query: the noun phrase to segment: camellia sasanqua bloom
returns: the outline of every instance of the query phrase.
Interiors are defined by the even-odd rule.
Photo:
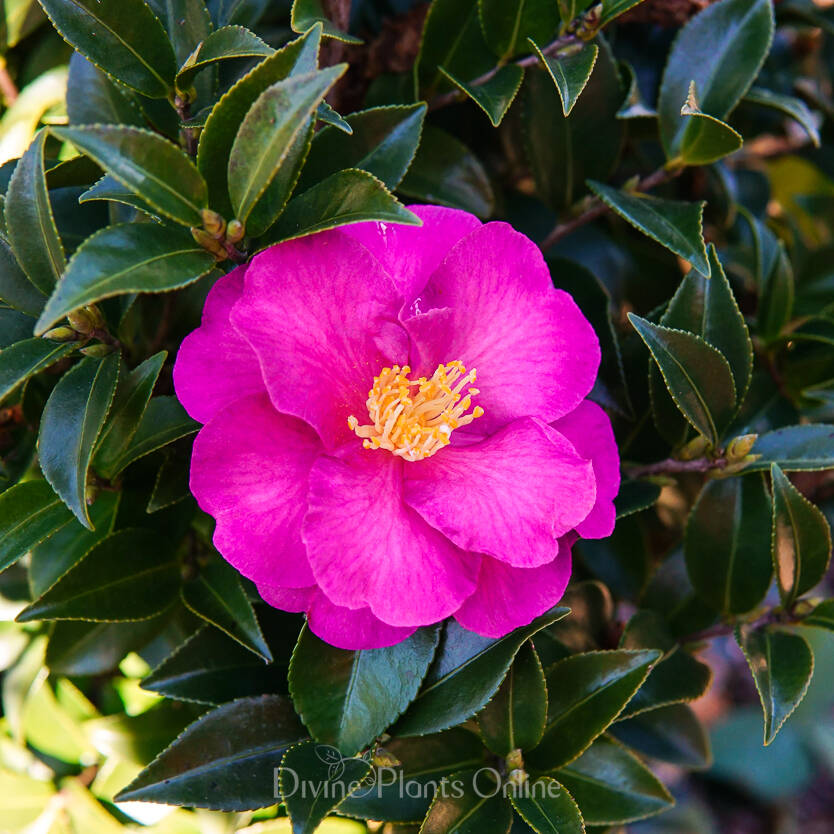
[[[177,396],[191,416],[205,424],[194,442],[190,487],[201,507],[216,519],[214,542],[220,553],[276,608],[307,614],[309,628],[326,642],[345,649],[377,648],[401,641],[417,628],[453,616],[466,629],[495,638],[529,622],[559,602],[571,574],[571,547],[577,537],[605,537],[614,529],[614,499],[619,487],[619,458],[610,423],[602,408],[587,400],[601,359],[597,336],[570,296],[554,287],[539,248],[504,222],[483,223],[465,212],[432,206],[415,206],[422,227],[361,223],[272,246],[219,280],[207,298],[201,326],[184,340],[173,371]]]

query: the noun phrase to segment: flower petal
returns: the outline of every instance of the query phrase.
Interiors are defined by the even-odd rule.
[[[481,392],[474,400],[486,410],[477,428],[489,434],[517,417],[532,416],[549,422],[573,410],[591,390],[600,360],[599,342],[590,324],[567,293],[553,288],[547,267],[537,246],[506,224],[492,222],[478,228],[456,244],[432,276],[419,301],[422,311],[434,309],[435,315],[416,315],[403,321],[412,339],[411,365],[424,375],[431,375],[439,363],[460,359],[468,369],[477,368],[477,386]]]
[[[605,538],[613,532],[616,514],[613,501],[620,489],[620,465],[618,449],[609,417],[601,407],[586,399],[576,409],[553,424],[554,428],[570,440],[580,454],[592,461],[596,483],[596,501],[590,513],[575,529],[582,538]]]
[[[239,398],[266,391],[257,358],[249,345],[229,323],[230,309],[243,293],[245,267],[239,267],[217,281],[207,295],[201,325],[184,339],[178,352],[173,372],[174,382],[177,397],[192,418],[205,423],[221,410]]]
[[[528,568],[550,563],[558,551],[558,539],[585,519],[595,502],[595,481],[592,465],[557,431],[531,418],[521,418],[478,444],[462,447],[448,446],[428,459],[404,464],[404,494],[406,502],[461,549],[487,554],[514,566]]]
[[[332,603],[353,608],[369,606],[375,616],[394,626],[418,626],[436,622],[451,614],[474,589],[480,557],[461,551],[403,502],[402,491],[402,460],[382,450],[365,450],[358,443],[345,446],[337,457],[319,457],[310,474],[309,508],[303,524],[302,533],[316,581]]]
[[[454,244],[482,224],[477,217],[461,210],[428,205],[413,205],[407,207],[422,220],[423,225],[419,227],[370,222],[353,224],[343,227],[342,231],[362,243],[380,262],[401,290],[408,306],[420,294],[432,273],[436,270]]]
[[[568,535],[561,542],[557,557],[548,564],[534,568],[516,568],[489,557],[483,558],[476,591],[467,599],[456,613],[455,618],[464,628],[485,636],[498,638],[521,626],[526,625],[559,602],[568,583],[571,573],[571,547],[575,537]]]
[[[201,508],[216,519],[214,542],[218,550],[240,573],[258,583],[300,587],[313,584],[314,580],[300,535],[301,524],[306,507],[307,482],[310,466],[323,449],[314,431],[300,420],[276,412],[265,393],[240,400],[219,413],[199,432],[194,444],[191,468],[191,489]]]
[[[347,424],[348,415],[354,414],[362,421],[367,416],[366,400],[375,376],[383,366],[406,361],[408,338],[396,318],[403,299],[391,280],[371,254],[355,240],[334,230],[276,245],[256,256],[247,270],[244,293],[233,309],[230,320],[257,353],[269,395],[278,411],[304,419],[315,428],[327,448],[332,449],[352,436]]]

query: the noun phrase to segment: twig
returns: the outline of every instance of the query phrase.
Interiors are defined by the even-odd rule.
[[[686,461],[669,458],[655,463],[623,468],[629,478],[634,479],[666,474],[696,472],[705,472],[715,469],[722,469],[727,466],[728,461],[724,458],[713,459],[704,457]]]
[[[10,107],[17,100],[19,92],[16,85],[8,71],[5,60],[0,59],[0,91],[7,107]]]
[[[739,626],[744,626],[753,629],[772,624],[790,625],[800,623],[803,618],[787,611],[771,609],[750,622],[723,622],[688,636],[680,640],[681,645],[701,642],[718,637],[729,636]]]
[[[606,214],[612,209],[599,198],[595,197],[588,208],[572,220],[557,224],[540,244],[542,250],[548,249],[580,227]],[[662,167],[638,181],[633,190],[641,192],[649,191],[653,188],[674,178],[682,172],[683,168],[679,167],[671,168]]]

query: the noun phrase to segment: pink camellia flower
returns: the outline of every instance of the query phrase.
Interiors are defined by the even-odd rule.
[[[618,453],[608,417],[586,398],[595,379],[601,353],[593,330],[569,295],[555,288],[539,249],[505,223],[484,223],[464,212],[431,206],[416,206],[422,227],[363,223],[276,245],[216,282],[207,299],[201,326],[184,340],[173,371],[177,395],[190,415],[205,424],[194,443],[190,486],[201,507],[216,519],[215,545],[275,608],[306,613],[311,630],[339,648],[364,649],[395,644],[418,628],[453,615],[464,628],[495,638],[531,621],[560,601],[571,573],[571,547],[576,538],[609,536],[614,526],[613,500],[620,486]]]

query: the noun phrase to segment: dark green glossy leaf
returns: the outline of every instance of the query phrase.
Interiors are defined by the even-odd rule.
[[[151,399],[129,444],[107,469],[101,473],[111,479],[129,465],[144,456],[176,440],[194,433],[199,429],[199,425],[188,416],[176,398],[172,396],[159,396]]]
[[[721,0],[700,12],[680,30],[670,53],[662,81],[658,106],[663,144],[669,159],[676,158],[702,120],[688,119],[681,115],[681,107],[687,99],[690,84],[694,82],[703,112],[722,121],[727,117],[752,84],[769,51],[774,28],[772,4],[767,0]]]
[[[668,390],[683,415],[714,447],[718,447],[723,432],[733,415],[736,402],[735,387],[729,364],[722,354],[703,339],[687,332],[656,325],[633,314],[629,314],[629,319],[649,349],[662,375]]]
[[[764,744],[769,745],[804,697],[813,675],[814,657],[810,646],[803,636],[777,628],[763,627],[738,637],[758,690],[764,713]]]
[[[834,631],[834,599],[830,599],[822,602],[815,607],[807,616],[803,618],[802,623],[804,625],[822,628],[829,630]]]
[[[547,43],[555,36],[559,23],[558,5],[547,0],[478,0],[479,14],[485,40],[497,57],[505,59],[528,51],[528,41],[532,40],[541,43]]]
[[[33,338],[17,342],[0,351],[0,402],[18,387],[35,374],[59,361],[74,351],[77,345],[71,343],[58,343],[40,338]]]
[[[4,239],[0,238],[0,299],[10,306],[28,315],[36,317],[42,309],[46,301],[46,295],[33,283],[29,279],[21,268],[8,244]]]
[[[529,782],[520,791],[510,794],[512,805],[525,822],[538,834],[584,834],[585,830],[583,817],[575,800],[561,784],[551,777],[545,776]]]
[[[556,776],[571,793],[579,806],[587,825],[621,825],[641,819],[666,810],[674,804],[674,800],[665,787],[639,759],[621,745],[604,736],[598,739],[577,759],[556,772]]]
[[[502,793],[493,771],[485,770],[477,773],[472,771],[455,774],[451,777],[453,788],[436,792],[429,811],[420,828],[420,834],[481,834],[485,831],[495,834],[508,834],[513,817],[511,804]]]
[[[413,162],[399,188],[400,193],[428,202],[462,209],[483,217],[487,217],[493,212],[494,198],[492,188],[485,170],[480,162],[464,144],[450,134],[432,126],[425,126],[421,143]]]
[[[760,457],[745,467],[745,472],[758,471],[769,471],[772,463],[777,463],[783,471],[808,471],[829,469],[834,468],[834,426],[821,424],[791,426],[765,433],[758,438],[751,453]]]
[[[161,23],[143,0],[39,0],[57,30],[74,48],[97,66],[126,85],[151,98],[165,98],[171,89],[176,71],[176,62],[173,50]]]
[[[765,88],[754,86],[749,89],[743,98],[745,102],[774,109],[781,112],[800,124],[816,147],[820,147],[820,138],[815,119],[805,102],[798,98],[791,96],[779,94]]]
[[[647,481],[624,481],[615,500],[615,505],[618,519],[643,511],[654,505],[660,496],[661,488],[658,484]]]
[[[181,590],[182,599],[190,610],[217,627],[268,662],[272,661],[270,650],[264,639],[253,608],[240,581],[238,572],[223,560],[215,560],[201,568],[198,577],[184,584]]]
[[[486,638],[465,630],[454,621],[447,622],[436,658],[430,669],[419,695],[396,725],[394,733],[401,736],[423,735],[455,726],[478,712],[494,694],[503,680],[516,654],[523,643],[542,629],[567,615],[570,609],[557,607],[524,626],[499,639]]]
[[[502,121],[514,100],[520,88],[524,75],[523,68],[515,64],[510,64],[501,68],[489,79],[485,82],[477,84],[468,84],[455,77],[441,67],[440,72],[468,97],[478,105],[488,117],[493,125],[497,127]]]
[[[253,32],[241,26],[225,26],[208,35],[182,65],[176,80],[177,87],[182,90],[188,90],[199,72],[212,64],[229,59],[247,57],[269,57],[276,51]]]
[[[342,64],[319,71],[295,75],[272,85],[259,96],[246,115],[236,135],[228,161],[229,193],[236,218],[249,227],[253,237],[264,232],[273,222],[284,205],[295,182],[295,178],[288,182],[280,179],[281,190],[277,194],[270,188],[279,170],[288,158],[298,138],[307,132],[307,122],[326,93],[344,72],[347,66]],[[250,216],[257,205],[259,210],[250,222]]]
[[[602,0],[602,11],[599,25],[603,26],[609,22],[627,11],[642,1],[640,0]]]
[[[497,755],[504,756],[517,749],[525,750],[534,747],[540,740],[544,730],[547,710],[547,692],[543,669],[532,642],[527,642],[520,649],[504,680],[495,695],[477,717],[480,732],[488,748]]]
[[[9,307],[0,306],[0,351],[12,346],[19,342],[28,340],[31,336],[34,325],[34,318]]]
[[[358,222],[373,221],[411,225],[420,225],[419,218],[403,206],[375,176],[357,169],[347,169],[335,174],[291,200],[276,224],[257,243],[258,250],[280,241],[304,236],[320,231]]]
[[[60,619],[115,622],[147,619],[164,610],[174,599],[180,582],[179,567],[169,546],[155,533],[137,528],[121,530],[103,539],[41,596],[21,612],[17,619],[22,623],[40,619]]]
[[[346,651],[326,644],[305,627],[300,636],[290,665],[289,684],[295,707],[316,740],[332,745],[348,756],[357,753],[398,718],[416,694],[434,655],[438,639],[438,628],[420,629],[405,641],[390,647],[372,650]]]
[[[118,354],[112,354],[102,361],[87,357],[63,376],[50,395],[43,412],[39,433],[38,448],[40,465],[46,479],[82,524],[92,529],[86,502],[87,474],[95,444],[110,407],[118,378],[119,364]]]
[[[142,211],[150,217],[159,218],[158,212],[137,194],[107,173],[83,193],[79,198],[79,204],[99,200],[105,200],[120,203]]]
[[[686,567],[695,591],[707,603],[726,614],[742,614],[755,607],[765,596],[774,572],[770,554],[771,518],[771,503],[761,477],[752,476],[712,480],[706,483],[687,523],[685,543]]]
[[[208,206],[208,192],[206,183],[197,168],[183,152],[167,140],[152,132],[138,128],[122,126],[93,126],[76,128],[56,128],[52,130],[59,139],[72,143],[80,151],[94,160],[113,177],[135,193],[160,213],[187,226],[202,226],[201,210]]]
[[[15,485],[0,494],[0,572],[8,567],[39,543],[72,521],[72,514],[45,481],[35,480]]]
[[[681,115],[687,120],[688,124],[679,148],[679,161],[685,165],[706,165],[717,161],[739,150],[743,144],[743,137],[725,122],[702,111],[696,97],[695,85],[693,81],[688,100],[681,109]]]
[[[136,292],[162,292],[183,287],[197,280],[214,266],[215,258],[196,243],[186,231],[153,224],[129,224],[106,227],[88,239],[75,253],[63,278],[50,298],[37,324],[37,333],[42,334],[68,313],[78,308],[113,296]]]
[[[275,694],[241,699],[213,710],[193,723],[130,784],[117,795],[117,801],[145,801],[177,803],[226,811],[241,811],[270,806],[275,803],[273,769],[279,766],[284,750],[304,738],[304,732],[286,699]],[[222,793],[215,788],[221,783],[224,787]]]
[[[548,723],[541,743],[525,756],[525,763],[539,771],[553,771],[581,755],[618,715],[644,681],[661,654],[655,650],[632,651],[615,650],[578,654],[559,661],[548,672]]]
[[[423,102],[413,105],[378,107],[358,112],[348,117],[346,121],[352,132],[348,135],[333,127],[328,127],[315,134],[299,184],[300,192],[347,167],[364,170],[380,179],[388,189],[395,189],[411,164],[419,143],[426,106]]]
[[[546,56],[534,41],[529,40],[555,85],[562,103],[562,111],[565,118],[570,114],[580,95],[585,88],[591,76],[600,48],[595,44],[586,44],[577,52],[562,57]]]
[[[167,356],[167,351],[160,351],[140,364],[130,373],[121,373],[112,408],[98,441],[93,460],[94,467],[102,471],[108,471],[133,438],[147,407],[155,384]]]
[[[47,189],[44,170],[44,146],[48,134],[45,130],[38,133],[18,163],[9,183],[4,206],[4,215],[10,243],[18,262],[34,285],[44,293],[49,293],[61,275],[66,265],[63,247],[56,227]]]
[[[190,495],[190,489],[189,484],[192,443],[187,439],[182,442],[177,442],[165,450],[165,459],[158,469],[153,490],[146,507],[146,513],[154,513],[171,506],[177,503]]]
[[[291,42],[262,62],[235,83],[214,107],[200,136],[197,164],[208,185],[211,207],[230,219],[233,213],[229,195],[229,186],[227,173],[229,160],[238,129],[252,106],[262,93],[274,84],[286,78],[293,73],[308,73],[314,71],[317,65],[321,28],[316,26],[303,36]]]
[[[103,72],[79,53],[75,52],[70,59],[66,98],[69,121],[71,125],[92,124],[123,124],[141,126],[145,123],[140,108],[130,99],[129,93],[114,82]]]
[[[361,781],[370,773],[371,764],[362,758],[343,758],[335,748],[324,748],[312,740],[290,748],[284,755],[279,776],[281,793],[291,821],[293,834],[311,834],[344,797],[350,794],[352,788],[356,789]],[[316,793],[303,790],[302,785],[315,785],[322,789]],[[339,762],[334,769],[333,762]],[[329,759],[329,753],[335,758]]]
[[[773,562],[783,606],[789,609],[795,600],[818,584],[825,574],[830,560],[832,545],[830,527],[825,515],[798,490],[784,474],[777,464],[772,464],[771,471],[773,490],[773,516],[772,539]]]
[[[293,0],[291,12],[291,25],[294,32],[301,33],[306,32],[319,23],[322,27],[322,35],[350,44],[361,44],[362,40],[351,35],[333,25],[326,13],[323,6],[322,0]]]

